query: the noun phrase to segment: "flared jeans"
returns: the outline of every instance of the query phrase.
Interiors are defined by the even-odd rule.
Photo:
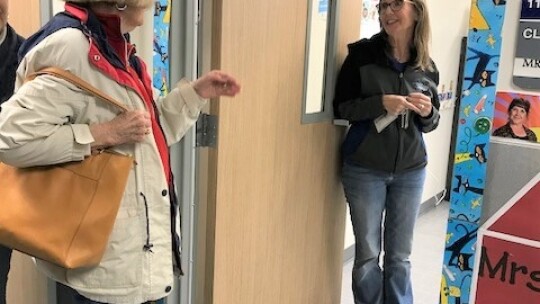
[[[352,286],[355,304],[413,304],[413,298],[410,274],[410,257],[412,249],[413,232],[421,200],[425,176],[425,168],[416,169],[400,173],[390,173],[363,168],[348,162],[344,162],[342,174],[342,181],[347,201],[349,205],[355,238],[355,259],[352,274]]]

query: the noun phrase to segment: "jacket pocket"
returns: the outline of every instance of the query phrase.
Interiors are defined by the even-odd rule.
[[[130,213],[126,212],[121,217],[117,218],[104,255],[99,265],[95,267],[67,270],[66,275],[66,281],[70,285],[81,290],[128,288],[141,285],[142,271],[142,266],[140,263],[143,253],[142,246],[143,242],[141,238],[144,234],[141,228],[144,219],[139,215],[129,217]]]

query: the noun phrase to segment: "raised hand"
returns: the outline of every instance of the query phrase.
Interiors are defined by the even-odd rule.
[[[193,87],[199,96],[206,99],[212,98],[216,98],[222,96],[227,96],[232,97],[239,93],[240,89],[240,84],[231,76],[225,73],[220,71],[214,70],[202,76],[193,82]]]

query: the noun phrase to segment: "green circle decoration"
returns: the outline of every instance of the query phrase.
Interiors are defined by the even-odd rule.
[[[475,121],[474,128],[479,134],[485,134],[489,132],[491,128],[491,121],[489,118],[485,117],[480,117]]]

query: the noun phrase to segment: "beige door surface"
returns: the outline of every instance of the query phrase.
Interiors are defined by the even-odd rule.
[[[225,98],[211,102],[210,112],[219,118],[218,144],[216,148],[200,152],[201,168],[200,196],[202,200],[197,251],[202,262],[197,265],[196,303],[237,304],[337,304],[340,298],[345,215],[345,204],[339,178],[339,146],[344,130],[327,122],[305,125],[300,124],[304,74],[307,1],[276,0],[270,1],[216,0],[212,5],[204,4],[212,13],[203,19],[212,23],[212,39],[201,44],[211,62],[211,68],[226,70],[236,76],[242,84],[242,93],[234,99]],[[340,57],[344,55],[345,43],[356,39],[359,29],[360,1],[343,1],[346,10],[357,9],[355,18],[343,18],[351,24],[340,31]]]
[[[8,21],[12,27],[16,30],[18,34],[24,37],[27,37],[34,33],[40,26],[40,1],[32,0],[9,0],[9,16]]]
[[[43,304],[47,296],[47,279],[40,273],[36,271],[33,261],[27,256],[14,251],[11,263],[11,268],[8,279],[7,294],[7,303],[14,304]],[[13,28],[22,36],[26,37],[30,35],[38,29],[40,25],[40,12],[39,1],[21,0],[9,0],[9,17],[8,21]]]

